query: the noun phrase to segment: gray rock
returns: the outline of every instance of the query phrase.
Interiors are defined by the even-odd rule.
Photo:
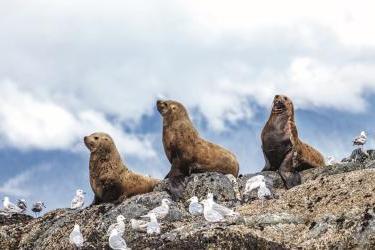
[[[201,200],[206,198],[208,192],[213,193],[214,197],[217,201],[224,202],[231,202],[236,200],[236,192],[234,187],[232,183],[225,175],[213,172],[212,173],[194,174],[186,178],[185,182],[186,184],[185,189],[180,199],[180,202],[185,202],[193,196],[197,196]],[[168,191],[168,180],[164,180],[156,187],[155,187],[154,191]]]
[[[304,224],[306,221],[302,218],[298,216],[286,213],[265,213],[267,214],[258,215],[245,218],[245,223],[247,226],[254,227],[263,227],[272,225],[283,224]]]
[[[68,240],[68,236],[76,222],[80,225],[85,241],[83,249],[109,249],[106,232],[110,224],[114,223],[119,214],[126,216],[126,229],[124,237],[129,247],[133,249],[295,249],[299,248],[306,249],[344,249],[348,248],[363,249],[375,249],[375,169],[375,160],[362,162],[339,164],[323,168],[307,170],[301,173],[303,180],[302,184],[287,191],[283,190],[283,184],[278,174],[274,172],[260,172],[271,179],[274,189],[281,191],[279,199],[268,200],[263,206],[256,202],[239,205],[236,199],[233,183],[224,175],[213,173],[198,174],[187,177],[185,190],[179,202],[172,202],[169,215],[161,223],[161,234],[152,236],[131,230],[129,223],[130,219],[139,217],[160,204],[161,199],[171,197],[166,191],[167,181],[163,181],[154,192],[133,197],[118,204],[106,204],[91,206],[81,210],[59,209],[47,213],[42,217],[35,219],[24,215],[0,216],[0,249],[73,249]],[[201,199],[206,197],[207,192],[213,192],[219,202],[229,206],[236,205],[235,209],[242,215],[237,218],[231,218],[219,223],[210,223],[204,220],[203,216],[191,216],[187,211],[187,199],[194,195]],[[247,175],[239,178],[237,182],[242,192],[247,179],[255,175]]]
[[[371,169],[375,168],[375,161],[367,161],[363,163],[358,162],[354,162],[340,163],[329,166],[324,167],[315,169],[309,169],[302,172],[301,171],[302,183],[303,183],[308,181],[317,179],[318,177],[334,175],[365,169]]]

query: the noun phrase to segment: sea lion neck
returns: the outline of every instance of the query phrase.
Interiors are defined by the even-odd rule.
[[[113,144],[114,148],[108,149],[100,148],[96,151],[91,154],[91,160],[99,162],[106,162],[108,161],[122,163],[122,160],[120,155],[118,151],[115,147]]]
[[[274,118],[278,117],[276,118],[282,119],[280,120],[287,119],[293,121],[294,121],[294,109],[292,108],[287,108],[283,109],[272,109],[270,116],[270,119]]]
[[[179,133],[178,131],[182,130],[186,132],[189,131],[188,133],[192,136],[199,137],[199,134],[189,117],[184,118],[186,119],[181,119],[169,121],[166,121],[166,119],[163,120],[163,132],[168,131],[172,132],[173,131]]]

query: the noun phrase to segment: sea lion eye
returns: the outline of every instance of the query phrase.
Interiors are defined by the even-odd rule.
[[[95,136],[94,139],[97,140],[100,138],[97,136]]]
[[[178,108],[174,105],[171,105],[171,109],[174,111]]]
[[[283,97],[284,101],[287,101],[288,98],[287,97]]]

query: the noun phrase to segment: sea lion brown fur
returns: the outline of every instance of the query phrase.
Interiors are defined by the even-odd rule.
[[[105,133],[95,133],[91,135],[84,137],[85,144],[91,153],[90,156],[89,170],[90,174],[90,184],[95,195],[93,204],[97,204],[107,202],[117,202],[120,198],[123,199],[139,194],[147,193],[153,191],[153,187],[161,181],[135,173],[129,170],[123,162],[119,153],[111,137]]]
[[[201,138],[190,119],[187,111],[181,103],[171,100],[165,101],[157,100],[157,108],[163,118],[163,144],[166,155],[171,165],[171,169],[166,178],[170,179],[170,190],[174,198],[178,198],[183,190],[183,184],[184,177],[188,176],[193,173],[214,172],[218,172],[224,174],[231,174],[237,178],[239,170],[239,165],[235,155],[226,149]]]
[[[300,171],[310,168],[315,168],[325,166],[324,158],[321,153],[309,145],[303,142],[299,139],[295,121],[294,118],[294,109],[292,101],[286,96],[280,95],[276,95],[274,99],[271,114],[265,126],[262,131],[261,137],[262,143],[262,148],[266,164],[263,171],[278,171],[282,178],[286,187],[290,188],[301,183]]]

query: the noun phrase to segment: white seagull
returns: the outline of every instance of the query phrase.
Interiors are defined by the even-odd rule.
[[[327,166],[331,166],[338,163],[338,162],[334,156],[328,156],[326,162]]]
[[[265,183],[265,177],[262,175],[256,175],[247,180],[245,187],[244,194],[248,194],[253,190],[257,189],[258,188],[264,183]]]
[[[203,208],[202,204],[200,204],[197,196],[193,196],[187,201],[190,201],[189,207],[188,209],[190,214],[195,215],[199,215],[203,213]]]
[[[132,229],[140,232],[146,232],[146,230],[148,222],[143,220],[141,220],[131,219],[130,222]]]
[[[25,199],[20,199],[17,201],[17,205],[22,211],[23,214],[27,209],[27,203]]]
[[[4,210],[6,213],[11,213],[9,214],[16,213],[22,213],[22,209],[18,207],[18,206],[11,202],[10,203],[9,197],[5,196],[3,200],[3,204]]]
[[[125,222],[124,224],[125,217],[122,215],[118,215],[116,219],[117,222],[109,226],[108,230],[107,231],[107,235],[110,235],[113,230],[116,229],[118,233],[122,236],[124,234],[125,230]]]
[[[83,247],[83,243],[84,241],[83,236],[80,231],[80,226],[77,224],[76,223],[72,231],[69,236],[69,240],[70,244],[74,245],[75,246],[79,249],[79,248]]]
[[[46,207],[43,202],[39,201],[35,203],[34,202],[32,209],[31,209],[35,214],[37,217],[39,214],[43,209],[43,208],[47,208]]]
[[[204,200],[200,202],[204,205],[204,208],[203,213],[204,217],[207,221],[215,223],[218,222],[224,221],[224,216],[217,211],[213,209],[213,205],[211,201],[207,199]]]
[[[110,233],[109,240],[108,238],[109,244],[109,246],[112,248],[110,249],[119,250],[128,250],[127,245],[124,239],[123,239],[121,234],[115,229],[113,229]]]
[[[367,136],[365,131],[362,131],[360,134],[360,135],[355,138],[354,138],[353,142],[353,146],[358,146],[362,147],[367,141]]]
[[[167,199],[162,199],[161,204],[161,205],[155,208],[148,212],[148,214],[144,216],[140,216],[143,217],[151,217],[148,215],[152,214],[155,214],[157,218],[158,219],[162,219],[166,217],[168,215],[169,211],[169,207],[170,201]]]
[[[216,203],[213,199],[213,195],[212,193],[208,193],[207,196],[207,200],[212,204],[212,208],[221,214],[221,215],[226,216],[237,216],[240,214],[238,213],[233,211],[233,210],[226,207],[222,205]]]
[[[79,189],[75,191],[77,192],[76,193],[74,197],[71,202],[71,209],[78,209],[83,207],[84,205],[85,196],[84,198],[85,192],[83,190]]]
[[[147,234],[160,234],[160,226],[157,220],[157,215],[153,213],[150,213],[143,217],[148,217],[150,220],[151,221],[147,223]]]

